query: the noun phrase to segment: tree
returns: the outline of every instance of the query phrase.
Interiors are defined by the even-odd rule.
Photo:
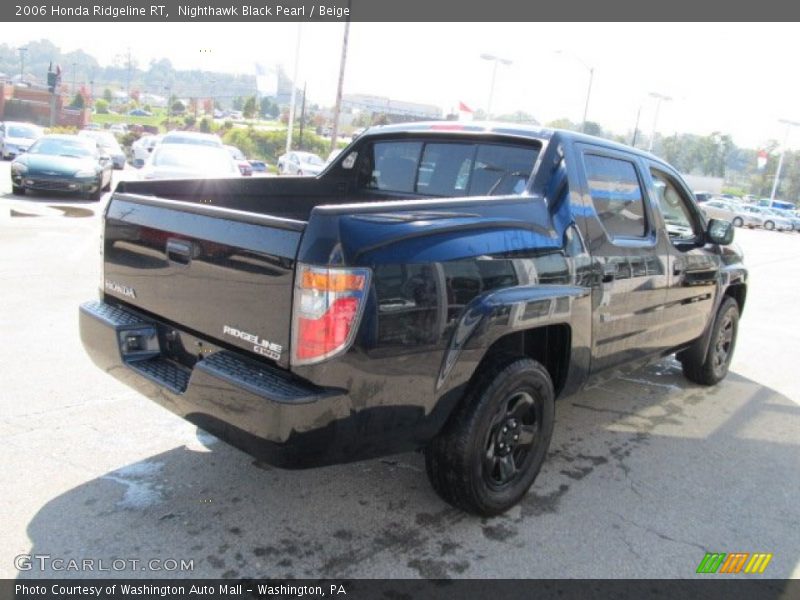
[[[262,97],[260,103],[260,115],[267,117],[276,118],[280,114],[280,110],[279,106],[268,97]]]
[[[103,92],[103,99],[110,105],[113,101],[113,95],[111,89],[107,88],[105,88]]]
[[[95,109],[96,113],[101,114],[108,114],[109,104],[110,103],[106,100],[102,98],[95,101]]]
[[[243,116],[248,119],[253,118],[256,114],[257,107],[256,104],[256,98],[253,96],[249,96],[246,100],[242,108]]]
[[[171,114],[183,114],[186,110],[186,106],[181,100],[177,99],[171,104]]]
[[[69,106],[74,109],[83,109],[85,106],[85,101],[84,97],[81,92],[77,92]]]

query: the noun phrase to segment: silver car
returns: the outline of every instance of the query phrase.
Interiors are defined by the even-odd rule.
[[[792,231],[792,225],[789,220],[777,214],[773,214],[772,209],[764,207],[747,205],[749,206],[743,206],[743,210],[761,217],[764,221],[763,227],[768,230],[788,231]]]
[[[38,126],[28,123],[8,121],[6,122],[0,122],[0,158],[5,159],[12,159],[16,156],[27,151],[30,146],[39,138],[43,135],[43,130]]]
[[[240,173],[238,166],[225,148],[208,145],[174,143],[168,144],[162,143],[155,147],[140,173],[141,178],[147,180],[172,179],[183,179],[187,178],[198,179],[239,177]]]
[[[278,162],[278,168],[280,173],[285,175],[314,176],[318,175],[324,168],[326,163],[317,155],[309,152],[293,151],[279,157]]]
[[[733,203],[724,200],[720,198],[714,198],[699,205],[702,212],[709,218],[727,220],[737,227],[747,226],[751,228],[756,227],[762,227],[764,224],[764,219],[759,215],[746,211],[741,207]]]

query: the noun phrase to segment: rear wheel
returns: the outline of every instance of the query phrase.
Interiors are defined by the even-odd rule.
[[[732,222],[735,227],[742,227],[743,225],[743,221],[741,217],[735,217]]]
[[[691,381],[704,385],[714,385],[723,379],[727,374],[735,347],[738,329],[739,309],[737,301],[730,297],[726,297],[719,309],[712,330],[711,339],[705,354],[700,354],[699,346],[693,346],[678,355],[685,377]]]
[[[554,390],[549,374],[539,362],[524,358],[489,367],[479,376],[442,431],[425,450],[427,474],[436,492],[447,502],[466,511],[485,516],[500,514],[517,504],[533,483],[545,458],[553,430],[554,416]]]
[[[774,222],[770,221],[766,221],[764,224],[764,228],[768,230],[772,230],[776,227],[775,226]]]

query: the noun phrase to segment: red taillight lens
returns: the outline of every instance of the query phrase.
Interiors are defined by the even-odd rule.
[[[292,363],[298,365],[319,362],[346,350],[351,344],[357,329],[369,287],[370,270],[361,268],[346,269],[312,267],[298,263],[296,278],[292,328]]]

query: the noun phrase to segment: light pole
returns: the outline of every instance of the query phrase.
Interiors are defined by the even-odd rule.
[[[295,112],[296,96],[299,67],[299,61],[301,45],[302,23],[298,23],[296,43],[294,67],[290,100],[289,114],[286,143],[286,153],[291,152]]]
[[[493,97],[495,84],[497,67],[498,63],[508,66],[512,64],[511,60],[485,53],[480,55],[480,59],[491,61],[493,62],[492,75],[487,107],[487,119],[491,119],[491,114]]]
[[[594,67],[588,64],[577,56],[569,52],[562,50],[557,50],[556,53],[557,54],[569,57],[581,64],[589,73],[589,77],[582,122],[580,131],[585,132],[587,120],[588,109],[590,101],[592,87],[593,83]]]
[[[169,131],[170,129],[170,121],[172,106],[172,99],[171,86],[167,85],[163,87],[167,93],[167,109],[166,130]]]
[[[25,56],[28,50],[27,48],[23,47],[18,49],[20,56],[20,83],[24,83],[24,68]]]
[[[660,106],[662,101],[670,101],[673,99],[671,97],[654,92],[650,92],[649,96],[656,99],[656,105],[653,122],[652,130],[649,142],[648,148],[648,152],[652,152],[654,143],[654,139],[656,132],[656,128],[659,114]]]
[[[786,125],[786,131],[782,148],[770,196],[770,205],[774,201],[778,186],[787,145],[791,129],[794,126],[800,126],[800,122],[797,122],[784,119],[779,119],[779,122]]]

